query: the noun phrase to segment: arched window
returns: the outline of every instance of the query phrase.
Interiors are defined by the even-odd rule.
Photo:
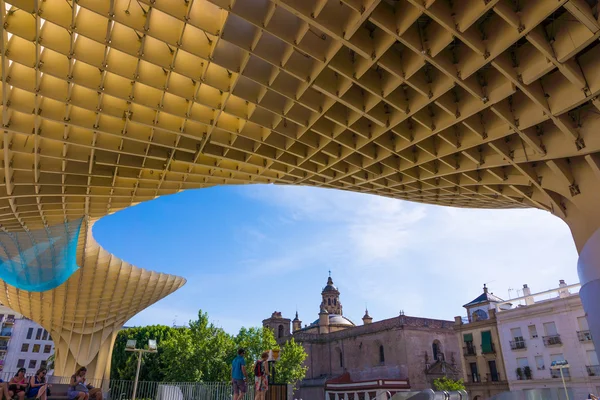
[[[432,349],[433,347],[433,358],[434,362],[438,361],[438,357],[439,349],[437,342],[433,342]]]
[[[380,364],[384,364],[385,362],[384,348],[383,345],[380,345],[379,350],[379,358]]]
[[[340,349],[339,353],[339,357],[340,367],[342,367],[343,369],[344,365],[343,354]]]
[[[279,325],[278,330],[278,338],[282,338],[284,335],[284,329],[283,325]]]
[[[334,305],[337,305],[337,302],[335,298],[333,301]]]
[[[331,300],[332,299],[328,298],[328,305],[331,305]]]

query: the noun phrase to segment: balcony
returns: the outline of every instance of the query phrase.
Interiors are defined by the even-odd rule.
[[[6,352],[8,348],[8,346],[6,345],[0,345],[0,352]]]
[[[515,338],[515,340],[509,342],[512,350],[517,350],[526,349],[526,344],[524,339],[522,338]]]
[[[600,376],[600,365],[592,365],[590,366],[586,366],[588,376]]]
[[[4,331],[0,332],[0,338],[10,338],[12,335],[12,331]]]
[[[584,330],[586,331],[577,331],[577,335],[580,342],[583,342],[592,341],[592,336],[590,331],[588,330]]]
[[[553,378],[561,378],[561,370],[550,370],[552,379]],[[569,368],[562,368],[562,373],[564,378],[570,378],[570,373]]]
[[[465,357],[477,356],[476,355],[476,353],[475,346],[471,345],[472,346],[467,346],[463,347],[463,353]]]
[[[470,374],[468,377],[468,383],[474,384],[481,383],[481,378],[479,374]]]
[[[490,343],[490,348],[485,350],[483,344],[481,347],[481,353],[484,354],[495,354],[496,352],[494,343]]]
[[[562,341],[559,334],[554,334],[556,335],[543,336],[543,341],[545,346],[548,347],[562,345]]]
[[[499,382],[501,381],[499,373],[493,374],[488,373],[487,375],[486,373],[486,381],[489,382]]]
[[[13,316],[12,318],[8,318],[4,319],[3,324],[6,325],[13,325],[15,323],[15,319]]]

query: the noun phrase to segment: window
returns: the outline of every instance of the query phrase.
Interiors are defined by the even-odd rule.
[[[518,358],[516,359],[517,363],[517,366],[523,370],[525,367],[529,366],[528,361],[529,360],[525,357],[521,357],[523,358]]]
[[[379,359],[381,365],[382,363],[382,366],[385,362],[384,348],[383,345],[380,345],[379,350]]]
[[[554,322],[543,323],[545,334],[547,336],[554,336],[558,334],[557,331],[556,326]]]
[[[31,360],[30,359],[28,368],[33,369],[35,369],[37,364],[37,360]]]
[[[9,314],[8,316],[7,314],[7,319],[12,320],[16,319],[15,318],[15,315]]]
[[[478,372],[477,363],[470,363],[470,370],[471,374],[470,376],[471,382],[475,383],[480,381]]]
[[[337,305],[337,301],[334,297],[333,304],[336,305]]]
[[[494,347],[492,342],[491,331],[484,331],[482,332],[481,333],[481,343],[482,353],[487,354],[494,353]]]
[[[465,356],[472,356],[476,355],[475,347],[473,343],[473,337],[472,333],[468,333],[470,334],[465,334],[464,333],[463,338],[465,345],[464,352]]]
[[[278,338],[282,338],[284,335],[284,329],[283,325],[279,325],[278,330]]]
[[[42,333],[43,329],[42,328],[38,328],[36,334],[36,340],[40,340],[42,336]]]
[[[40,368],[47,368],[47,360],[42,360],[40,363]]]
[[[440,361],[444,361],[444,357],[443,356],[441,343],[437,340],[435,340],[432,345],[433,354],[433,358],[434,362]]]
[[[564,357],[562,353],[558,354],[552,354],[550,357],[551,363],[557,361],[565,361]],[[551,370],[551,376],[554,378],[561,378],[561,370]],[[569,368],[562,368],[562,375],[565,377],[570,377]]]
[[[332,299],[328,298],[328,305],[331,305],[331,300]]]
[[[27,352],[29,349],[29,344],[27,343],[23,343],[21,348],[21,352]]]
[[[538,337],[537,330],[535,325],[529,325],[528,327],[529,335],[531,339],[534,339]]]
[[[518,328],[512,328],[511,330],[511,334],[513,338],[513,340],[518,341],[523,339],[522,334],[520,327],[516,327]]]
[[[597,354],[595,350],[589,350],[585,353],[587,353],[587,359],[589,363],[588,365],[591,366],[596,366],[600,365],[599,363]]]
[[[343,356],[343,354],[340,349],[339,353],[339,357],[340,367],[344,368]]]
[[[23,359],[19,359],[17,363],[17,368],[23,368],[25,364],[25,360]]]
[[[46,353],[50,353],[52,348],[52,346],[50,345],[45,345],[44,347],[44,351],[42,352]]]
[[[27,335],[27,339],[31,339],[33,334],[33,330],[34,330],[33,328],[29,328],[28,331]]]
[[[577,318],[578,326],[580,331],[588,331],[589,329],[587,318],[584,315],[583,317],[579,317]]]
[[[545,365],[543,356],[539,355],[537,355],[536,357],[535,355],[535,360],[536,366],[538,370],[543,370],[545,369]]]
[[[48,337],[48,333],[45,329],[43,332],[42,340],[47,340]]]
[[[488,381],[490,380],[493,382],[498,382],[500,379],[495,360],[489,360],[488,363],[490,374]]]
[[[0,319],[1,321],[4,317],[4,314],[0,314]]]
[[[40,344],[35,344],[34,343],[32,352],[37,353],[39,353],[40,349]]]

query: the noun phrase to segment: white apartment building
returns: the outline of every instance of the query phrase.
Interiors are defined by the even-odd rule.
[[[19,368],[23,367],[27,369],[27,374],[34,374],[37,369],[46,366],[47,360],[54,352],[54,345],[52,339],[47,331],[32,321],[15,312],[7,307],[0,305],[0,368],[2,379],[7,378],[10,374],[14,374]]]
[[[538,293],[532,294],[527,285],[523,285],[523,296],[509,301],[514,305],[508,310],[502,307],[503,303],[497,304],[496,318],[510,391],[521,390],[525,392],[531,389],[532,398],[548,400],[566,400],[565,385],[571,400],[587,398],[588,393],[600,393],[600,367],[581,301],[578,292],[579,284],[568,286],[561,280],[558,288]],[[564,361],[568,362],[568,368],[563,369],[564,385],[559,371],[550,368],[553,361]]]

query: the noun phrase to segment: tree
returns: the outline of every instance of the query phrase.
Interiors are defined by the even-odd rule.
[[[158,347],[158,353],[154,354],[144,354],[140,372],[139,381],[162,381],[164,377],[162,371],[165,367],[161,364],[166,360],[161,356],[164,351],[162,345],[165,341],[174,336],[181,333],[186,328],[177,328],[159,325],[122,329],[117,336],[112,356],[111,373],[111,379],[124,380],[134,380],[137,366],[137,354],[125,351],[126,341],[132,339],[137,341],[137,347],[142,346],[147,347],[148,339],[156,339]]]
[[[221,328],[215,326],[209,322],[208,315],[200,310],[198,314],[198,320],[190,322],[189,328],[165,341],[163,345],[163,359],[169,361],[163,361],[164,380],[174,382],[226,381],[230,380],[230,360],[234,357],[230,356],[235,353],[235,343],[232,337]]]
[[[292,338],[284,344],[281,350],[279,361],[275,365],[277,383],[290,384],[294,385],[301,380],[305,378],[306,374],[308,368],[303,364],[307,356],[303,346],[299,344]]]
[[[235,339],[236,348],[244,348],[246,351],[245,358],[247,370],[250,380],[254,379],[254,372],[253,368],[255,361],[259,360],[262,353],[274,348],[277,344],[273,332],[267,328],[248,328],[242,327]],[[235,352],[229,361],[230,364],[235,354]]]
[[[465,390],[465,386],[462,380],[454,380],[447,377],[441,377],[433,381],[434,388],[439,391],[448,391],[448,392],[452,391]]]

